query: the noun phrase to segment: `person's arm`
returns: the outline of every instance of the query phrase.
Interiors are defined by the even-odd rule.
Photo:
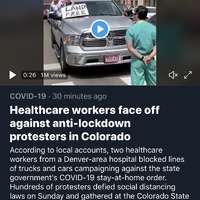
[[[132,44],[132,40],[126,40],[126,44],[129,51],[130,52],[134,55],[139,59],[141,59],[143,56],[134,49]]]
[[[151,59],[156,55],[156,28],[154,28],[154,31],[152,33],[152,41],[154,46],[152,51],[149,55]]]
[[[152,52],[147,56],[144,57],[144,60],[143,60],[146,65],[148,65],[153,57],[156,55],[156,44],[153,48]]]
[[[156,54],[156,44],[153,49],[153,50],[149,56],[151,57],[151,60]]]
[[[129,28],[126,33],[125,40],[126,38],[126,43],[128,51],[130,52],[139,59],[145,63],[146,66],[147,64],[144,59],[145,59],[145,56],[142,55],[138,52],[137,51],[133,46],[133,37],[130,31],[130,28]]]

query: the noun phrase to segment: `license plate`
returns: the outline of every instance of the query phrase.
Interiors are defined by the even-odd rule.
[[[119,60],[119,55],[108,55],[104,56],[104,63],[117,63]]]

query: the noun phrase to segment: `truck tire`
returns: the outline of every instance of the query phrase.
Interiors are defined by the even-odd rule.
[[[66,63],[66,59],[64,49],[64,47],[61,41],[60,52],[60,58],[61,72],[65,74],[69,74],[70,72],[70,66]]]

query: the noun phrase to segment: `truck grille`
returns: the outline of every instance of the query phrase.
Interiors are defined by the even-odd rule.
[[[104,39],[97,39],[99,40],[87,41],[84,40],[82,44],[84,47],[102,47],[106,46],[106,40]]]
[[[114,39],[113,42],[113,46],[121,45],[125,45],[126,43],[125,39]]]
[[[110,33],[113,37],[124,36],[126,35],[126,30],[117,30],[115,31],[110,31],[109,35]]]
[[[126,30],[113,30],[115,31],[110,31],[107,37],[102,39],[98,39],[94,37],[91,33],[87,33],[83,34],[82,39],[82,46],[85,47],[100,47],[111,46],[124,45],[126,44],[125,39]],[[112,45],[109,44],[112,43]]]

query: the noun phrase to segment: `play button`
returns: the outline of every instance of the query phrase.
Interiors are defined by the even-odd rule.
[[[15,77],[16,75],[14,72],[10,71],[9,72],[9,79],[11,79]]]
[[[97,20],[93,22],[90,29],[92,30],[90,30],[92,34],[95,38],[104,38],[108,35],[109,31],[109,26],[106,21],[102,20]]]
[[[97,33],[99,33],[105,29],[100,26],[97,26]]]

